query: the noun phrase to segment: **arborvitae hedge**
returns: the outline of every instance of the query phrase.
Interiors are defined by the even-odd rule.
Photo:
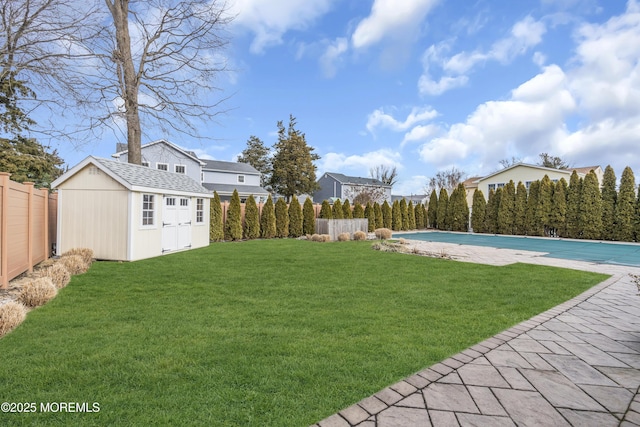
[[[534,236],[542,236],[542,228],[538,221],[537,210],[539,194],[540,184],[539,180],[531,183],[529,189],[529,193],[527,202],[526,215],[526,223],[527,235]]]
[[[617,200],[617,207],[615,213],[616,230],[615,239],[622,241],[634,241],[635,188],[635,179],[633,171],[630,167],[626,167],[621,177],[619,193]]]
[[[243,230],[241,214],[241,208],[240,199],[237,190],[234,190],[227,213],[227,217],[225,225],[225,240],[242,240]]]
[[[437,228],[437,218],[438,200],[438,196],[434,188],[431,193],[429,200],[427,212],[428,228]]]
[[[353,216],[355,218],[364,218],[364,209],[360,203],[358,202],[357,201],[354,205]]]
[[[342,206],[343,214],[344,219],[352,219],[353,217],[353,215],[350,203],[348,199],[347,198]]]
[[[613,240],[617,238],[616,209],[617,197],[618,195],[616,190],[617,180],[615,173],[612,167],[609,164],[605,169],[601,189],[602,211],[602,238],[605,240]],[[634,183],[631,187],[632,191],[634,190]]]
[[[513,234],[515,230],[515,219],[514,217],[515,211],[516,191],[514,182],[510,180],[503,189],[499,203],[498,214],[497,218],[498,232],[501,234]]]
[[[272,238],[276,236],[276,221],[273,202],[270,194],[262,210],[261,219],[261,236],[264,238]]]
[[[482,233],[486,232],[485,227],[486,201],[484,195],[481,190],[477,189],[473,195],[473,200],[471,214],[471,226],[474,232],[478,233]]]
[[[514,233],[518,235],[526,235],[526,209],[528,196],[526,186],[521,182],[519,182],[516,189],[516,194],[514,206]]]
[[[333,219],[344,219],[344,214],[341,201],[338,199],[334,201],[332,211]]]
[[[448,193],[446,189],[442,188],[439,195],[437,203],[436,223],[439,230],[448,230],[449,226],[447,222],[447,213],[448,209],[449,197]]]
[[[544,236],[550,236],[550,226],[552,210],[552,206],[553,184],[549,177],[545,174],[543,178],[540,182],[536,212],[536,221],[540,229],[541,234]]]
[[[590,171],[584,179],[583,183],[581,203],[580,216],[583,232],[582,237],[586,239],[600,239],[602,234],[602,200],[597,177],[593,171]]]
[[[449,201],[448,208],[449,228],[454,231],[459,231],[464,232],[468,231],[469,211],[466,199],[466,191],[463,184],[461,182],[452,193],[452,195]]]
[[[288,210],[287,205],[283,198],[279,198],[275,205],[276,232],[276,237],[281,238],[288,237],[289,233],[289,223]]]
[[[400,202],[397,200],[395,200],[392,205],[392,230],[394,231],[398,231],[402,230],[402,215],[400,207]]]
[[[244,236],[245,239],[255,239],[260,237],[260,224],[259,211],[257,205],[253,196],[251,195],[247,200],[245,206]]]
[[[367,202],[367,204],[364,210],[364,215],[366,216],[364,217],[368,219],[368,231],[372,233],[375,229],[376,222],[375,217],[375,213],[373,207],[370,202]]]
[[[485,214],[485,223],[484,228],[486,233],[496,234],[498,230],[497,218],[499,206],[499,202],[501,197],[501,188],[496,191],[490,188]]]
[[[410,201],[407,205],[408,226],[409,231],[410,230],[414,230],[417,228],[416,225],[415,210],[412,201]]]
[[[566,195],[565,190],[567,186],[566,181],[562,178],[555,184],[552,199],[552,209],[550,219],[550,235],[554,237],[566,237],[566,212],[567,208],[566,201]]]
[[[210,241],[220,241],[224,239],[224,228],[222,212],[221,201],[218,193],[214,191],[214,196],[210,202]]]
[[[311,235],[315,233],[315,211],[313,203],[310,198],[307,198],[304,203],[303,208],[303,234],[307,235]]]
[[[296,196],[293,195],[288,209],[289,227],[289,236],[294,238],[303,235],[303,222],[302,211],[301,206]]]
[[[322,203],[320,212],[319,213],[319,218],[324,219],[332,219],[333,215],[331,206],[327,200],[324,200]]]
[[[392,209],[388,202],[388,201],[385,200],[381,207],[383,222],[383,228],[392,229],[393,220]]]
[[[416,229],[421,229],[425,228],[424,225],[424,211],[423,207],[421,203],[419,203],[415,206],[414,211],[414,213],[416,225]]]
[[[380,204],[378,202],[374,202],[373,205],[376,223],[376,228],[382,228],[384,227],[384,223],[382,211]]]
[[[637,195],[635,207],[634,234],[635,240],[636,242],[640,242],[640,186],[639,184],[637,191]]]
[[[582,178],[580,178],[575,170],[571,173],[567,197],[567,212],[566,217],[567,237],[572,238],[580,238],[582,233],[580,218],[580,208],[582,193]]]
[[[409,230],[409,224],[408,215],[407,204],[406,199],[402,198],[399,205],[400,207],[400,211],[402,220],[401,221],[402,225],[401,226],[401,230]]]

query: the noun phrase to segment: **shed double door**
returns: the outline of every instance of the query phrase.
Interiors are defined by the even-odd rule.
[[[162,248],[163,252],[167,252],[191,247],[191,201],[189,198],[167,195],[163,196],[162,237]]]

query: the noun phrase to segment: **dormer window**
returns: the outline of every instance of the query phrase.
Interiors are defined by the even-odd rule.
[[[243,175],[238,175],[238,183],[244,183],[245,181],[245,176]]]

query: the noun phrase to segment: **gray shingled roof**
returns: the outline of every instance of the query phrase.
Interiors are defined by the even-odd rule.
[[[339,182],[343,184],[371,185],[378,186],[382,186],[391,187],[376,179],[371,178],[367,178],[348,176],[338,173],[332,173],[328,172],[327,174],[335,179]]]
[[[203,166],[203,170],[219,171],[223,171],[240,173],[255,174],[259,174],[259,171],[249,164],[247,163],[233,162],[214,160],[212,160],[200,159],[205,162],[205,166]]]
[[[241,185],[221,184],[207,183],[203,183],[203,186],[212,192],[216,191],[220,194],[231,194],[235,190],[237,190],[239,194],[253,195],[255,196],[262,195],[266,195],[270,194],[265,189],[259,186]]]
[[[171,191],[194,193],[211,194],[208,190],[191,178],[186,175],[180,174],[154,169],[147,167],[100,158],[92,157],[95,161],[108,170],[133,187],[141,187]]]

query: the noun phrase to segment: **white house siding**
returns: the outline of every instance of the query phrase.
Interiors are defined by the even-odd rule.
[[[142,150],[142,160],[149,162],[149,168],[157,169],[157,163],[167,163],[169,172],[175,172],[175,165],[184,165],[186,169],[186,174],[197,182],[201,182],[201,167],[200,163],[182,153],[163,143],[145,145]],[[128,153],[121,153],[118,161],[127,163],[128,159]]]
[[[128,204],[127,197],[128,191],[111,178],[93,166],[89,165],[68,180],[59,188],[58,211],[59,224],[57,254],[60,255],[70,249],[74,248],[89,247],[93,249],[95,257],[99,259],[126,259],[127,253],[127,226]]]
[[[480,180],[478,183],[478,189],[482,191],[483,195],[488,199],[489,191],[489,186],[493,184],[497,187],[505,185],[512,179],[516,187],[520,181],[526,186],[527,182],[533,182],[542,179],[546,174],[552,181],[564,178],[568,185],[572,171],[552,169],[544,169],[521,165],[504,171]]]
[[[203,182],[207,183],[211,183],[231,185],[239,185],[260,186],[260,176],[252,174],[244,174],[240,172],[232,172],[210,171],[203,171],[204,177]],[[244,176],[244,182],[239,182],[238,176]]]

